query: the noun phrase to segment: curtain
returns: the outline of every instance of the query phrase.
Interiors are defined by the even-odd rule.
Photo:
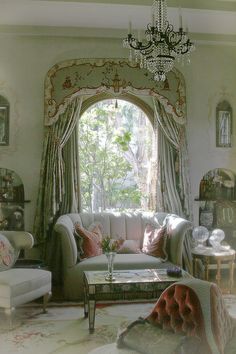
[[[186,130],[184,125],[176,122],[171,115],[166,112],[165,108],[158,100],[154,98],[154,111],[156,123],[158,140],[158,177],[160,189],[160,193],[158,193],[158,202],[162,210],[169,213],[174,213],[187,219],[192,220],[191,198],[189,172],[188,167],[188,155],[186,137]],[[190,234],[188,234],[184,243],[184,260],[185,268],[191,272],[192,268],[191,249],[192,247]]]
[[[43,256],[45,251],[46,241],[51,233],[54,220],[61,214],[71,212],[75,212],[79,210],[78,155],[78,148],[76,142],[76,132],[77,134],[76,124],[78,120],[82,102],[82,97],[76,97],[68,104],[66,109],[51,126],[45,126],[45,133],[43,153],[41,164],[41,168],[39,186],[39,193],[36,208],[36,212],[33,231],[36,239],[37,244],[42,246]]]

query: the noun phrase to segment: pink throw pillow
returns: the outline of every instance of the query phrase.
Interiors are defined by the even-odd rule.
[[[144,235],[143,245],[142,252],[155,257],[159,257],[163,259],[165,262],[168,258],[168,255],[166,251],[166,242],[167,238],[166,227],[164,226],[159,227],[159,228],[154,225],[150,224],[146,224]]]
[[[88,227],[88,231],[92,232],[97,234],[100,242],[102,241],[103,229],[103,227],[101,223],[99,222],[95,222],[93,223]]]
[[[81,225],[77,224],[75,226],[75,230],[77,233],[82,239],[83,240],[82,245],[83,251],[83,255],[81,255],[81,258],[86,258],[95,256],[103,254],[102,253],[102,251],[100,241],[100,237],[97,233],[84,229]]]

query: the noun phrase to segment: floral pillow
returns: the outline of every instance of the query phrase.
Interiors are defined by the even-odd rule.
[[[5,270],[12,267],[14,265],[15,261],[15,252],[13,247],[8,240],[4,235],[0,234],[0,271]]]
[[[183,338],[183,334],[176,334],[172,332],[162,329],[161,327],[155,326],[147,322],[145,319],[139,318],[138,320],[134,321],[128,325],[125,329],[121,331],[118,335],[116,343],[118,348],[125,349],[132,349],[144,354],[155,354],[159,353],[164,354],[175,354],[177,349]]]
[[[168,255],[166,250],[167,234],[166,230],[166,226],[157,226],[150,223],[148,223],[145,228],[144,235],[142,252],[155,257],[159,257],[163,259],[165,262],[168,258]]]

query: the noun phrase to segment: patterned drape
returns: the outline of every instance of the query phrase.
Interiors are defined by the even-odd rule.
[[[33,231],[38,244],[45,244],[45,241],[48,237],[48,232],[56,217],[61,214],[79,210],[78,169],[78,148],[76,142],[76,124],[78,120],[82,102],[82,97],[77,97],[70,101],[65,110],[52,125],[45,127],[45,134],[39,186],[39,193],[37,202],[35,219]]]
[[[186,137],[186,129],[185,125],[177,123],[170,114],[167,113],[164,106],[160,104],[158,100],[154,98],[154,111],[157,129],[158,139],[158,177],[160,189],[160,193],[158,193],[160,209],[169,213],[174,213],[190,220],[192,219],[192,210],[190,202],[190,184],[188,164],[188,155]],[[192,266],[191,255],[191,238],[187,237],[184,244],[184,262],[187,269],[191,270]]]

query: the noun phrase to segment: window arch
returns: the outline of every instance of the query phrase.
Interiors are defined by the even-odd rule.
[[[118,211],[125,210],[155,210],[156,206],[156,190],[155,186],[156,156],[156,138],[153,127],[153,113],[150,107],[145,102],[138,98],[130,95],[115,97],[110,95],[102,94],[103,95],[94,96],[85,101],[82,108],[79,123],[80,178],[82,210],[85,211],[94,212],[114,210]]]

